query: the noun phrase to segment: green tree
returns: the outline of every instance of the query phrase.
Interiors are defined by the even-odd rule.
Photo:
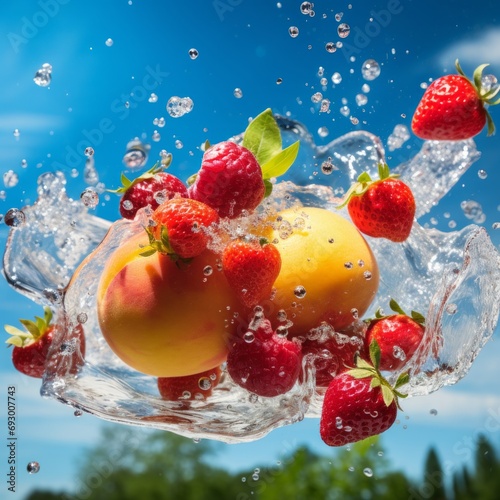
[[[478,440],[475,456],[475,468],[472,481],[474,489],[478,499],[485,500],[495,500],[498,498],[500,489],[500,463],[498,459],[493,445],[489,442],[485,436],[481,435]]]

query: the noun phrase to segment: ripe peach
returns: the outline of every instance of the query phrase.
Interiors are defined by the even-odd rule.
[[[157,253],[144,258],[140,245],[147,245],[148,239],[145,232],[126,241],[111,256],[106,264],[100,280],[97,296],[98,318],[101,330],[110,347],[126,364],[143,373],[159,377],[177,377],[200,373],[220,365],[226,359],[233,316],[239,306],[222,272],[217,269],[216,255],[207,250],[187,264],[176,265],[169,256]]]
[[[379,272],[376,260],[367,242],[351,222],[339,215],[325,209],[309,207],[296,208],[280,212],[276,227],[269,236],[270,241],[275,240],[282,259],[281,271],[274,285],[276,293],[270,305],[272,309],[271,313],[274,319],[279,310],[284,310],[294,325],[288,329],[292,335],[304,334],[312,328],[318,327],[324,320],[329,323],[337,330],[343,329],[353,322],[356,311],[360,318],[369,307],[377,292],[379,281]]]

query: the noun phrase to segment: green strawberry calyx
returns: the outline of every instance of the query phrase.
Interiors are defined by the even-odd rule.
[[[392,311],[398,314],[406,316],[410,318],[421,326],[425,328],[425,317],[420,313],[412,309],[408,315],[399,305],[395,299],[391,298],[389,304]],[[381,308],[378,308],[375,314],[375,320],[378,320],[390,317],[392,315],[387,315],[383,313]],[[368,318],[367,322],[371,322],[373,320]]]
[[[399,174],[392,174],[387,164],[382,162],[378,164],[378,173],[379,179],[373,181],[368,172],[362,172],[358,177],[356,182],[354,182],[346,193],[342,201],[336,208],[340,209],[346,206],[353,197],[357,196],[361,196],[374,184],[390,178],[398,178]]]
[[[458,59],[456,59],[455,64],[457,71],[460,75],[468,80],[475,89],[481,101],[489,106],[493,106],[500,103],[500,97],[498,97],[500,90],[500,85],[492,85],[490,89],[484,88],[482,76],[484,69],[490,64],[481,64],[473,71],[473,80],[471,81],[465,74],[461,67]],[[495,126],[490,114],[485,107],[485,111],[487,120],[487,135],[490,136],[494,134],[495,130]]]
[[[402,386],[408,383],[410,378],[408,372],[400,374],[393,387],[382,375],[379,368],[380,364],[381,352],[380,347],[377,341],[373,340],[369,347],[370,363],[357,355],[355,367],[345,372],[355,379],[371,378],[370,384],[372,388],[380,387],[383,399],[386,406],[390,406],[394,401],[400,411],[399,398],[407,398],[407,395],[399,391]]]
[[[156,162],[151,168],[136,178],[132,180],[128,179],[122,171],[121,176],[121,180],[122,186],[114,190],[108,190],[108,192],[119,194],[123,194],[133,186],[138,183],[144,180],[150,179],[154,177],[159,173],[163,172],[169,165],[171,162],[172,156],[170,153],[166,155],[164,160]]]
[[[169,256],[172,260],[178,264],[188,264],[193,259],[189,258],[184,258],[178,255],[173,249],[171,245],[167,228],[165,225],[161,225],[160,234],[160,239],[156,238],[151,227],[146,227],[145,230],[148,236],[149,241],[149,245],[143,247],[143,251],[139,255],[143,257],[147,257],[152,255],[157,252]]]
[[[24,330],[23,330],[11,325],[4,325],[4,329],[10,336],[5,342],[10,346],[25,347],[35,342],[44,336],[49,329],[53,315],[52,310],[48,307],[44,307],[44,317],[42,318],[35,315],[35,321],[20,319],[20,323],[24,326]]]

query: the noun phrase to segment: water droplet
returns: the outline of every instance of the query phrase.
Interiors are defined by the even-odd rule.
[[[367,467],[363,470],[363,474],[367,477],[371,477],[373,476],[373,472],[372,469]]]
[[[338,22],[340,22],[343,16],[343,13],[341,12],[336,14],[335,15],[335,20]]]
[[[331,77],[332,83],[337,84],[341,83],[342,79],[342,77],[340,73],[336,72],[334,73],[333,73]]]
[[[321,101],[320,112],[320,113],[324,113],[329,111],[330,107],[330,100],[328,99],[324,99]]]
[[[340,38],[346,38],[350,33],[350,27],[349,25],[345,23],[342,23],[338,26],[337,31],[337,32]]]
[[[16,136],[16,138],[20,136],[20,132],[19,129],[15,128],[17,129],[14,129],[13,134],[15,138]]]
[[[324,161],[321,165],[321,169],[322,173],[326,175],[330,175],[334,170],[338,170],[338,168],[333,165],[331,157],[328,158],[328,159]]]
[[[182,141],[178,140],[176,140],[174,144],[175,144],[176,149],[181,149],[183,148],[183,144]]]
[[[403,349],[399,346],[395,345],[394,347],[393,345],[393,355],[395,358],[403,361],[406,360],[406,354]]]
[[[198,385],[201,390],[207,391],[207,390],[211,389],[212,386],[212,382],[209,377],[201,377],[198,382]]]
[[[21,225],[26,221],[25,213],[18,209],[14,208],[13,209],[9,209],[6,213],[4,217],[4,221],[7,226],[13,227],[17,227]]]
[[[105,41],[105,44],[107,47],[111,47],[112,46],[114,42],[113,39],[109,38]]]
[[[311,97],[311,101],[315,103],[319,103],[322,99],[323,97],[322,93],[318,92],[315,92]]]
[[[353,267],[353,263],[348,261],[349,262],[345,262],[344,265],[344,267],[347,269],[352,269]]]
[[[44,63],[40,69],[36,73],[33,79],[36,85],[41,87],[45,87],[49,86],[51,82],[51,78],[52,66],[48,63]]]
[[[193,109],[194,103],[190,97],[186,97],[182,98],[177,96],[172,96],[168,101],[166,107],[167,111],[171,117],[176,118],[180,117],[188,113]]]
[[[290,26],[288,30],[289,34],[292,38],[296,38],[299,34],[299,29],[295,26]]]
[[[478,177],[483,180],[485,180],[486,179],[488,175],[486,171],[487,170],[480,169],[478,172]]]
[[[87,188],[81,193],[80,198],[85,206],[89,208],[94,208],[98,205],[99,201],[99,196],[95,189],[90,187],[88,188]]]
[[[293,229],[291,225],[288,221],[282,221],[279,226],[278,230],[279,236],[282,239],[286,239],[293,233]]]
[[[332,53],[336,52],[337,48],[334,42],[328,42],[327,44],[326,42],[325,48],[327,52]]]
[[[499,229],[500,229],[500,222],[496,222],[492,224],[492,229],[496,230]]]
[[[82,312],[77,315],[77,319],[78,323],[83,324],[88,320],[88,316],[86,313]]]
[[[340,112],[343,116],[347,117],[350,113],[350,110],[348,106],[345,105],[340,108]]]
[[[432,409],[431,408],[430,413],[432,416],[437,416],[438,412],[436,409]]]
[[[148,102],[152,103],[156,103],[158,101],[158,97],[155,93],[151,93],[148,99]]]
[[[300,9],[303,15],[308,15],[312,12],[314,3],[305,1],[300,5]]]
[[[80,417],[84,414],[83,413],[82,411],[77,409],[77,410],[74,411],[74,416],[76,417]]]
[[[355,471],[355,467],[351,466],[349,466],[348,469],[349,472],[353,472]]]
[[[368,100],[367,96],[361,93],[356,95],[355,99],[358,106],[363,106],[367,104]]]
[[[12,170],[7,170],[3,175],[3,180],[5,187],[10,188],[15,186],[18,184],[19,180],[18,174]]]
[[[161,134],[156,130],[155,129],[151,137],[154,142],[159,142],[161,139]]]
[[[239,88],[235,88],[233,92],[234,97],[238,98],[238,99],[243,97],[243,93],[241,89]]]
[[[84,151],[85,156],[90,157],[94,155],[94,149],[91,147],[87,147]]]
[[[318,135],[323,138],[327,137],[329,135],[329,131],[327,127],[323,126],[318,129]]]
[[[203,272],[205,276],[210,276],[213,272],[213,268],[210,266],[208,265],[204,267]]]
[[[254,404],[258,402],[258,395],[253,393],[249,395],[249,402]]]
[[[255,336],[253,332],[249,331],[247,331],[244,335],[243,337],[244,341],[248,343],[252,343],[255,339]]]
[[[343,425],[342,418],[340,417],[336,417],[335,421],[335,425],[337,429],[342,429]]]
[[[363,64],[361,70],[362,75],[365,80],[370,81],[376,79],[380,74],[381,70],[380,66],[376,60],[372,59],[367,59]]]
[[[126,147],[126,151],[122,160],[124,164],[127,168],[134,169],[140,168],[145,165],[148,157],[148,153],[150,149],[150,146],[141,142],[139,139],[134,139],[128,143]]]
[[[457,313],[458,312],[458,308],[457,304],[453,303],[448,303],[450,304],[447,304],[445,309],[448,314],[453,315]]]
[[[462,209],[465,216],[469,219],[473,220],[474,222],[479,224],[485,222],[486,216],[483,211],[481,204],[473,200],[468,200],[466,201],[462,201],[460,205]]]
[[[39,463],[35,461],[32,461],[27,464],[27,470],[29,474],[34,474],[38,473],[40,469],[40,465]]]
[[[365,271],[363,274],[363,275],[366,280],[370,280],[372,277],[372,273],[369,271]]]
[[[279,78],[276,79],[276,84],[279,85],[283,82],[283,79],[279,77]]]
[[[196,48],[192,48],[188,50],[189,56],[192,60],[194,60],[198,57],[199,53],[197,49]]]

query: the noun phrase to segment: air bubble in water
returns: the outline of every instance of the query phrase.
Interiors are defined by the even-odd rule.
[[[468,200],[466,201],[462,201],[460,205],[462,209],[464,214],[467,218],[472,220],[476,223],[482,223],[485,221],[486,217],[482,209],[482,206],[477,202],[473,200]]]
[[[487,178],[487,174],[486,170],[480,169],[478,172],[478,177],[483,180],[485,180]]]
[[[128,143],[126,147],[126,151],[122,160],[124,164],[127,168],[134,169],[140,168],[145,165],[148,157],[148,153],[150,149],[150,146],[141,142],[139,139],[134,139]]]
[[[40,465],[39,463],[35,461],[32,461],[27,464],[27,470],[29,474],[34,474],[38,473],[40,469]]]
[[[295,26],[290,26],[288,30],[289,34],[292,38],[296,38],[297,37],[299,33],[299,29]]]
[[[151,93],[148,99],[148,102],[152,103],[156,103],[158,101],[158,97],[155,93]]]
[[[361,94],[362,93],[356,95],[355,99],[358,106],[363,106],[367,104],[368,100],[369,99],[365,96],[367,95]]]
[[[33,79],[36,85],[41,87],[45,87],[49,86],[51,82],[51,78],[52,66],[48,63],[44,63],[40,69],[36,73]]]
[[[89,208],[94,208],[98,205],[99,201],[99,196],[95,189],[88,187],[90,188],[86,188],[81,194],[80,197],[84,205]]]
[[[342,77],[340,73],[336,72],[334,73],[333,73],[331,77],[332,83],[337,84],[341,83],[342,79]]]
[[[243,93],[241,89],[239,88],[235,88],[233,92],[234,97],[238,98],[242,98],[243,97]]]
[[[327,52],[332,53],[336,52],[337,48],[334,42],[328,42],[327,44],[326,42],[325,48]]]
[[[453,315],[457,313],[458,311],[458,306],[454,303],[450,303],[446,305],[446,311],[448,314]]]
[[[188,50],[189,56],[192,60],[194,60],[198,57],[199,53],[197,49],[196,48],[192,48]]]
[[[19,129],[15,128],[17,129],[14,129],[13,134],[15,138],[16,136],[16,138],[20,136],[20,132]]]
[[[86,313],[82,312],[77,315],[77,319],[78,323],[83,324],[88,320],[88,316]]]
[[[318,92],[315,92],[311,97],[311,101],[314,103],[319,103],[322,99],[323,97],[322,93]]]
[[[253,332],[249,331],[247,331],[244,335],[243,337],[244,341],[248,343],[252,343],[255,339],[255,336]]]
[[[324,99],[321,101],[320,112],[323,113],[328,112],[330,108],[330,100],[328,99]]]
[[[431,408],[430,413],[432,416],[436,416],[438,413],[439,412],[435,409],[432,409]]]
[[[161,134],[156,130],[155,130],[152,135],[152,140],[155,142],[159,142],[161,139]]]
[[[303,15],[310,15],[311,11],[312,12],[314,4],[312,2],[308,2],[306,1],[301,3],[300,9]]]
[[[330,175],[334,170],[338,170],[338,166],[337,168],[332,162],[332,158],[330,156],[328,159],[324,161],[321,165],[321,169],[322,173],[326,175]]]
[[[12,170],[7,170],[3,175],[3,180],[5,187],[9,188],[12,187],[16,186],[18,184],[19,180],[18,174]]]
[[[329,131],[327,127],[323,126],[318,129],[318,135],[323,138],[328,136],[329,135]]]
[[[176,118],[180,117],[188,113],[193,109],[194,103],[190,97],[186,97],[182,98],[177,96],[172,96],[168,101],[166,107],[167,111],[171,117]]]
[[[213,272],[213,268],[210,266],[208,265],[204,267],[203,272],[205,276],[210,276]]]
[[[361,70],[362,75],[365,80],[370,81],[376,79],[380,74],[381,70],[380,66],[376,60],[372,59],[367,59],[363,64]]]
[[[342,23],[338,26],[337,31],[337,32],[340,38],[346,38],[350,33],[350,26],[346,23]]]
[[[4,221],[7,226],[12,227],[17,227],[21,225],[25,222],[26,218],[25,213],[18,209],[14,208],[13,209],[9,209],[6,213],[4,217]]]
[[[83,413],[82,411],[77,409],[77,410],[74,411],[74,416],[76,417],[80,417],[84,414]]]
[[[183,148],[183,144],[182,141],[178,140],[176,140],[174,144],[175,144],[176,149],[181,149]]]
[[[306,294],[306,290],[304,286],[300,285],[294,288],[294,294],[297,298],[301,299],[304,298]]]
[[[94,149],[91,147],[87,147],[84,152],[85,156],[89,157],[94,155]]]
[[[206,391],[212,388],[212,383],[209,377],[201,377],[198,382],[198,385],[200,389]]]
[[[395,345],[394,347],[393,345],[393,356],[397,359],[401,360],[402,361],[406,360],[406,354],[403,349],[399,346]]]
[[[111,47],[113,45],[114,41],[110,38],[109,38],[105,41],[105,45],[109,47]]]

